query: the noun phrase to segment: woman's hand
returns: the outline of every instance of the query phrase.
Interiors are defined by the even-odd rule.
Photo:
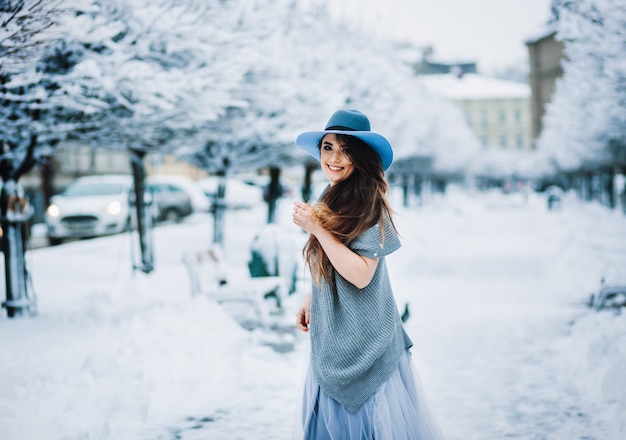
[[[312,208],[309,204],[302,202],[295,201],[293,209],[292,218],[294,223],[299,226],[306,231],[315,235],[314,231],[316,230],[319,225],[315,216],[314,212]]]
[[[343,277],[359,289],[366,287],[370,282],[375,272],[378,262],[377,258],[369,258],[361,256],[350,249],[343,243],[338,240],[331,232],[323,228],[320,223],[315,212],[311,206],[302,202],[294,202],[293,217],[293,222],[297,225],[316,237],[335,270]]]
[[[308,332],[309,328],[308,328],[310,321],[311,292],[309,292],[305,297],[301,306],[297,313],[296,318],[296,324],[298,329],[304,332]]]

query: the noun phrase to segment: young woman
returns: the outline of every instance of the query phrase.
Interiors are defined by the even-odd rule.
[[[386,197],[387,185],[384,174],[393,161],[392,147],[385,137],[371,131],[368,118],[356,110],[340,110],[333,114],[324,131],[306,132],[297,137],[296,144],[319,160],[329,185],[314,206],[299,202],[294,203],[293,222],[310,233],[303,253],[312,277],[312,291],[306,298],[297,315],[297,327],[311,336],[311,363],[304,390],[302,427],[304,439],[362,440],[367,439],[430,440],[442,438],[439,429],[427,412],[410,356],[411,341],[404,329],[393,294],[384,257],[400,248],[400,243],[392,218],[392,212]]]

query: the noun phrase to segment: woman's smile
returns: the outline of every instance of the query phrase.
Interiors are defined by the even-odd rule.
[[[330,133],[325,135],[321,143],[320,150],[320,160],[323,171],[331,186],[348,178],[353,173],[355,168],[351,160],[350,151],[341,145],[335,134]]]

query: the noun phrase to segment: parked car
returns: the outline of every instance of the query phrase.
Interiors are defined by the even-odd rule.
[[[87,238],[118,233],[126,230],[131,227],[131,210],[129,204],[129,197],[132,186],[132,177],[128,175],[104,175],[81,177],[72,182],[63,192],[51,198],[51,203],[46,212],[45,219],[47,227],[47,233],[50,244],[58,244],[69,238]]]
[[[178,176],[152,176],[147,179],[147,189],[151,192],[153,201],[156,205],[157,209],[157,220],[162,221],[172,221],[176,222],[193,213],[194,209],[191,196],[185,185]]]

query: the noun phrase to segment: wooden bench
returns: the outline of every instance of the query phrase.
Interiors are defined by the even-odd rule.
[[[192,252],[186,252],[183,256],[183,261],[188,271],[192,296],[199,295],[205,295],[219,304],[225,307],[226,311],[246,329],[260,328],[271,329],[276,318],[284,314],[282,303],[288,288],[286,279],[282,277],[252,277],[245,273],[238,273],[227,266],[219,247],[213,247],[207,250]]]

